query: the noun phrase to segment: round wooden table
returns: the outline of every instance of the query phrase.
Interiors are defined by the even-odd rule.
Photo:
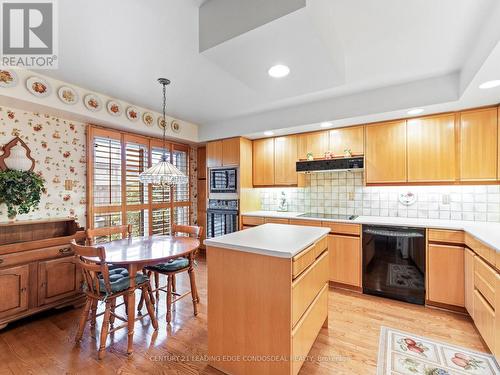
[[[189,257],[193,252],[197,250],[200,244],[198,239],[188,237],[168,236],[146,236],[142,237],[134,237],[113,241],[98,245],[104,247],[106,252],[106,263],[116,265],[120,265],[128,269],[130,280],[130,292],[128,298],[128,345],[127,354],[133,353],[133,339],[135,319],[135,274],[144,267],[166,262],[181,257]]]

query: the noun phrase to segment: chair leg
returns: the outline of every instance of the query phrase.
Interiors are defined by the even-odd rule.
[[[159,280],[160,276],[158,272],[154,272],[155,285],[156,295],[156,301],[159,301],[160,294],[159,291]]]
[[[126,294],[124,294],[123,297],[124,304],[126,313],[127,316],[128,314],[128,298]]]
[[[190,269],[188,272],[190,281],[191,289],[192,300],[193,304],[194,314],[196,317],[198,313],[197,305],[198,301],[198,297],[196,284],[195,277],[194,269]]]
[[[172,293],[174,293],[175,295],[176,291],[176,279],[175,274],[172,274]]]
[[[166,302],[166,306],[167,310],[166,317],[167,324],[170,324],[171,320],[172,299],[172,277],[171,275],[167,275],[167,292],[166,290],[167,295]]]
[[[88,296],[83,310],[80,318],[79,325],[76,335],[75,340],[76,343],[79,343],[81,341],[85,327],[87,321],[89,316],[89,312],[91,308],[92,304],[92,301]]]
[[[138,313],[140,313],[142,310],[144,303],[145,297],[144,295],[145,291],[141,289],[141,294],[139,302],[137,308]]]
[[[142,294],[144,297],[145,302],[148,313],[152,322],[152,324],[155,330],[158,330],[158,323],[154,309],[154,307],[152,303],[151,304],[150,296],[148,292],[148,285],[146,285],[142,287]]]
[[[152,288],[150,282],[148,282],[147,285],[147,292],[152,305],[154,306],[156,303],[155,299],[153,295]]]
[[[97,299],[93,299],[92,301],[91,310],[91,328],[95,328],[96,324],[96,318],[98,301]]]
[[[100,345],[98,355],[98,359],[102,359],[104,357],[107,338],[109,330],[109,325],[111,309],[111,303],[110,301],[106,301],[106,305],[105,310],[103,321],[101,329],[100,341]]]
[[[115,319],[115,315],[114,317],[116,306],[116,299],[113,299],[111,303],[111,307],[110,322],[110,326],[113,327]]]

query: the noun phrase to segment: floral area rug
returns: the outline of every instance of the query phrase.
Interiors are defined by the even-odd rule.
[[[388,268],[387,284],[390,286],[395,287],[413,289],[424,289],[424,280],[423,276],[414,265],[408,265],[389,263]]]
[[[409,333],[381,326],[377,371],[377,375],[465,375],[469,374],[476,375],[500,375],[500,368],[493,355],[475,351],[422,337]]]

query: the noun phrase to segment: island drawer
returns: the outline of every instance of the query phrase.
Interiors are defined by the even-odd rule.
[[[246,216],[242,216],[242,223],[243,225],[252,226],[257,226],[263,224],[264,224],[264,218],[262,217]]]
[[[495,306],[495,292],[496,272],[481,259],[478,257],[474,257],[474,286],[484,297],[488,301],[491,306]]]
[[[495,353],[495,312],[488,303],[476,289],[474,292],[474,322],[479,332],[491,351]]]
[[[354,235],[359,236],[361,232],[361,226],[357,224],[349,224],[343,223],[327,222],[323,221],[322,224],[323,227],[329,227],[331,233],[341,234]]]
[[[289,219],[283,218],[274,218],[266,217],[265,219],[265,223],[285,224],[289,224]]]
[[[299,371],[317,336],[319,331],[323,325],[328,316],[328,284],[325,284],[308,309],[292,331],[292,356],[295,360],[292,363],[292,374],[296,375]]]
[[[321,221],[314,220],[296,219],[290,219],[290,224],[294,225],[309,226],[316,226],[321,227]]]
[[[428,229],[428,240],[430,241],[450,243],[465,244],[465,233],[462,231],[449,230],[433,229]]]
[[[293,257],[292,262],[292,275],[294,280],[298,276],[315,261],[318,256],[327,249],[328,245],[327,237],[326,236],[321,239]]]
[[[465,244],[477,254],[492,264],[496,264],[495,263],[496,252],[488,246],[484,244],[471,235],[467,234],[465,236]]]
[[[329,264],[328,252],[324,252],[319,258],[315,260],[313,264],[297,278],[293,281],[292,288],[292,327],[294,327],[299,320],[318,294],[324,285],[328,282]]]
[[[27,263],[40,260],[58,257],[73,255],[73,252],[69,245],[58,246],[47,248],[35,250],[23,251],[15,253],[8,254],[0,256],[0,267],[4,267],[23,263]]]

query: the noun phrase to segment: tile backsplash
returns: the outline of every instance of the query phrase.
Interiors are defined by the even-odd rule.
[[[306,186],[302,188],[274,188],[260,189],[261,205],[261,210],[277,210],[282,190],[287,195],[288,211],[334,214],[422,218],[453,220],[481,221],[500,222],[500,185],[482,185],[478,186],[466,185],[369,187],[363,186],[363,171],[357,172],[340,172],[314,173],[306,176]],[[412,192],[417,198],[414,204],[407,206],[399,202],[399,195]]]

